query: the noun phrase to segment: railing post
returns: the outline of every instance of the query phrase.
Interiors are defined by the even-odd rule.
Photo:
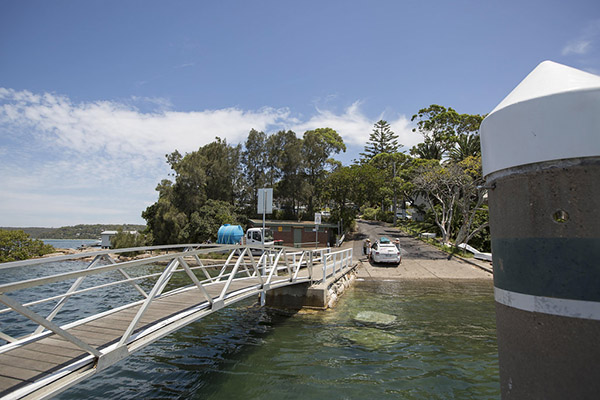
[[[322,261],[323,265],[323,283],[327,282],[326,281],[327,275],[327,261],[326,257],[323,254],[323,252],[321,252]]]

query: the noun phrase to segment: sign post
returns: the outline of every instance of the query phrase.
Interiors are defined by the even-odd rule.
[[[315,246],[317,249],[318,245],[318,236],[319,226],[321,223],[321,213],[315,213],[315,221],[314,219],[315,224],[316,240],[316,244]]]
[[[273,188],[264,188],[262,189],[258,189],[258,199],[257,210],[258,214],[263,214],[263,228],[261,234],[261,242],[264,247],[265,235],[265,230],[266,214],[272,214],[273,204]]]

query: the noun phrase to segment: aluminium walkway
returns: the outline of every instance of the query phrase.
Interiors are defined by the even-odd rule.
[[[283,248],[271,250],[258,257],[253,256],[250,247],[222,246],[217,249],[187,245],[183,251],[144,259],[117,263],[106,251],[90,253],[95,257],[86,269],[17,282],[0,284],[0,302],[7,306],[1,313],[17,312],[37,324],[34,332],[16,339],[6,333],[5,323],[1,327],[0,337],[9,343],[0,347],[0,395],[2,399],[39,398],[51,397],[82,380],[95,374],[157,340],[217,310],[252,296],[263,295],[270,289],[307,282],[321,282],[352,267],[352,249],[333,251],[326,249],[297,252]],[[60,324],[53,322],[67,301],[80,297],[85,302],[90,300],[89,292],[106,290],[113,285],[124,285],[137,292],[141,300],[106,309],[98,314]],[[40,285],[75,280],[64,293],[24,304],[19,303],[12,295],[20,290],[32,290]],[[81,285],[88,276],[119,272],[122,279],[85,288]],[[204,265],[198,255],[216,251],[229,251],[230,255],[222,265]],[[168,263],[160,272],[143,275],[133,276],[136,267],[152,265],[160,261]],[[57,302],[46,318],[31,310],[35,305],[50,301]],[[25,268],[40,261],[0,264],[0,268]],[[183,275],[185,284],[172,285],[176,274]],[[139,282],[151,280],[152,284],[143,288]],[[62,256],[60,260],[73,259],[73,256]]]

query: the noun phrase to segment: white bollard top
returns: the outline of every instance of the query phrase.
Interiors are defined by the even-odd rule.
[[[507,168],[546,161],[564,159],[594,156],[600,155],[600,76],[592,74],[546,60],[536,67],[482,122],[480,129],[483,171],[484,176]]]

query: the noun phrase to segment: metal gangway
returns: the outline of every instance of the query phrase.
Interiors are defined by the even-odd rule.
[[[161,338],[222,308],[253,296],[259,298],[262,306],[267,290],[303,283],[322,283],[352,268],[352,248],[334,251],[330,249],[300,250],[282,247],[258,248],[233,245],[175,245],[99,251],[0,264],[0,302],[7,307],[0,310],[0,340],[7,342],[0,347],[0,399],[48,398],[105,369]],[[35,267],[41,275],[29,279],[6,282],[8,272],[23,271]],[[86,262],[72,263],[81,267],[53,274],[55,267],[85,257]],[[133,252],[149,253],[146,258],[120,261],[118,255]],[[222,261],[205,260],[209,254],[222,254]]]

